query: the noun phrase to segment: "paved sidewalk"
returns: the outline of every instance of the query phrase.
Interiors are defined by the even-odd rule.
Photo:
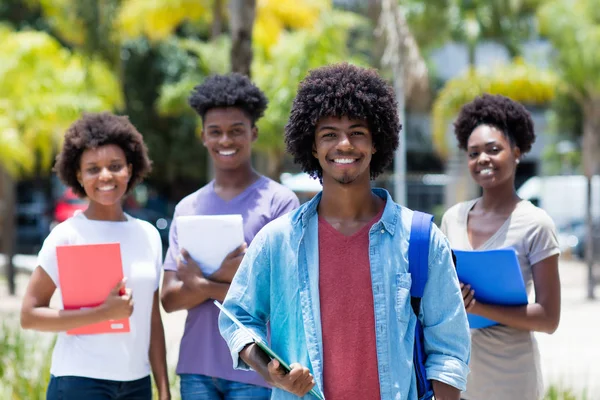
[[[553,335],[537,334],[540,349],[542,365],[546,385],[551,384],[573,389],[576,394],[580,394],[587,390],[587,400],[596,400],[600,398],[600,286],[596,290],[596,294],[599,300],[591,301],[586,300],[587,290],[587,270],[584,264],[580,262],[561,260],[560,268],[562,291],[562,302],[561,321],[558,329]]]
[[[545,384],[572,389],[577,395],[587,391],[587,400],[600,399],[600,300],[592,302],[586,300],[586,269],[582,262],[562,260],[560,264],[562,287],[562,313],[560,326],[553,335],[537,334],[540,348]],[[166,336],[169,366],[173,369],[177,362],[179,345],[187,312],[183,311],[170,314],[163,314]],[[0,318],[3,313],[17,314],[20,307],[20,302],[27,283],[28,274],[20,273],[17,280],[17,297],[8,297],[5,279],[0,278]],[[596,291],[600,299],[600,286]]]

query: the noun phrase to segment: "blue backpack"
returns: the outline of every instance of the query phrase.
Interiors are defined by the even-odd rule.
[[[428,275],[428,267],[429,241],[433,216],[422,212],[414,211],[410,233],[408,254],[409,270],[412,282],[411,287],[411,306],[417,318],[415,329],[415,336],[413,356],[413,362],[416,378],[418,397],[419,400],[428,400],[432,399],[434,394],[431,383],[426,376],[425,364],[427,357],[424,346],[424,337],[423,328],[419,318],[420,305]]]

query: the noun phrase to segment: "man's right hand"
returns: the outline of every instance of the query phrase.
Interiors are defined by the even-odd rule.
[[[290,364],[291,371],[286,372],[277,360],[274,359],[269,362],[268,366],[269,380],[272,385],[276,387],[287,391],[297,396],[302,397],[306,395],[315,385],[314,379],[308,368],[303,367],[297,363]]]
[[[131,289],[125,287],[125,280],[122,280],[112,289],[103,304],[100,306],[103,313],[107,320],[111,320],[127,318],[133,313],[133,302]]]
[[[243,259],[247,246],[245,242],[227,255],[223,261],[219,269],[213,274],[208,279],[224,283],[231,283]]]

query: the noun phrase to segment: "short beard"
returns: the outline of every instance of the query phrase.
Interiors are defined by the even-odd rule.
[[[340,179],[335,178],[335,181],[343,185],[345,185],[353,183],[356,179],[356,177],[353,177],[345,175]]]

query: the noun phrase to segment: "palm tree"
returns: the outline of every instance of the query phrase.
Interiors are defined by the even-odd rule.
[[[392,70],[393,84],[401,120],[404,124],[406,103],[409,98],[421,98],[420,103],[428,103],[429,93],[429,79],[427,66],[421,55],[418,45],[410,29],[403,9],[398,4],[398,0],[374,0],[370,5],[369,12],[377,27],[376,34],[378,41],[386,44],[382,46],[381,63]],[[395,155],[394,164],[394,200],[406,205],[406,129],[401,129],[400,145]]]
[[[256,12],[256,0],[231,0],[229,4],[230,16],[230,24],[232,44],[231,49],[231,67],[233,72],[237,72],[245,75],[250,76],[251,65],[253,56],[252,49],[252,35]]]
[[[597,2],[593,0],[556,0],[545,5],[539,12],[542,33],[548,37],[555,50],[554,65],[568,94],[578,102],[583,111],[582,154],[584,173],[588,180],[586,219],[587,225],[586,261],[588,268],[588,279],[587,298],[595,299],[594,254],[592,202],[599,199],[592,199],[591,182],[593,176],[600,173],[600,56],[600,43],[598,39],[600,32],[600,19],[597,10]]]

